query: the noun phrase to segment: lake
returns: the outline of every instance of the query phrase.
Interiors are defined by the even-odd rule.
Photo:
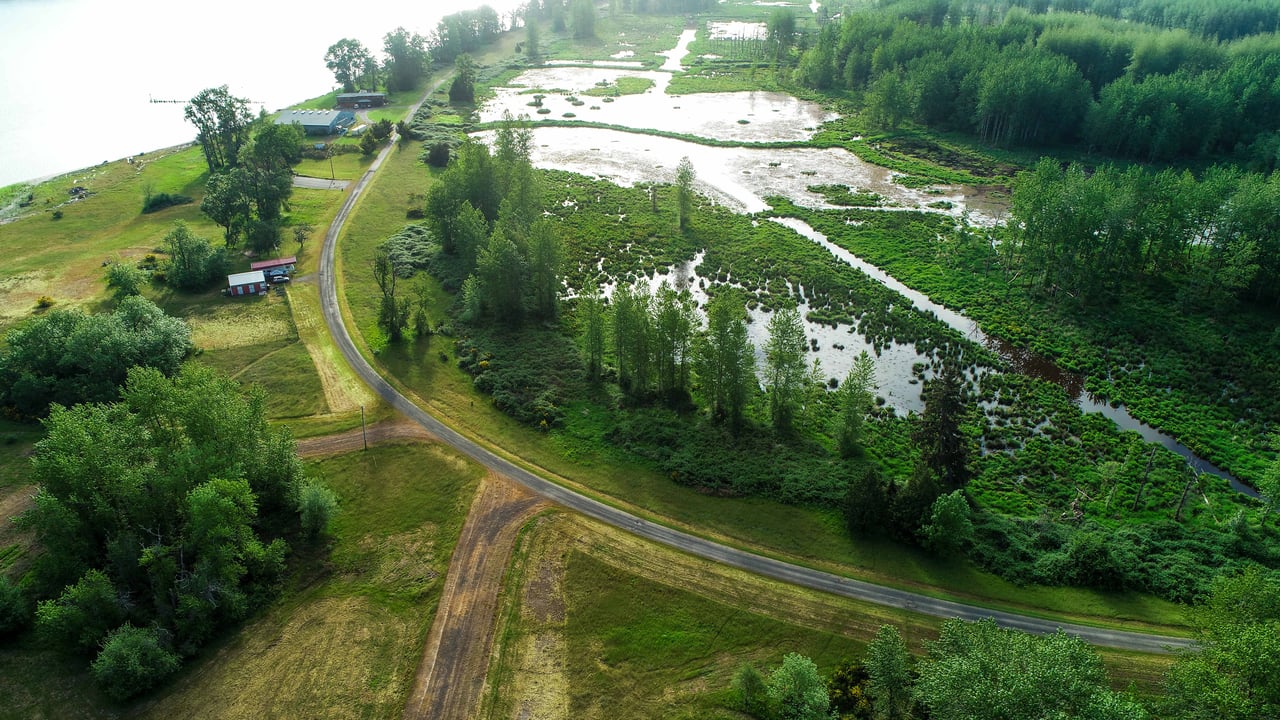
[[[228,84],[233,94],[248,98],[269,112],[328,92],[336,85],[323,60],[327,47],[343,37],[353,37],[380,56],[383,35],[399,26],[424,35],[433,30],[442,16],[482,4],[476,0],[387,1],[371,4],[319,2],[302,5],[228,0],[206,7],[151,0],[0,0],[0,97],[4,98],[0,122],[0,186],[60,173],[192,140],[195,131],[183,118],[183,104],[152,104],[148,99],[187,100],[204,88]],[[491,0],[487,3],[505,17],[520,4],[515,0]]]

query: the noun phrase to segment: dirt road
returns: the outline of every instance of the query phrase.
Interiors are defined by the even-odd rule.
[[[365,443],[365,435],[360,428],[334,434],[300,439],[295,442],[298,455],[305,458],[356,451],[362,449]],[[371,445],[375,443],[396,439],[434,439],[432,435],[418,424],[406,421],[378,423],[367,428],[367,442]]]
[[[446,582],[409,701],[402,716],[407,719],[462,720],[472,717],[482,696],[495,630],[499,590],[520,529],[528,519],[550,505],[515,482],[490,473],[483,482],[474,500],[448,568]]]

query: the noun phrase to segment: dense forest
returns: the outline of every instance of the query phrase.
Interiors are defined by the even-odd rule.
[[[1043,2],[994,14],[987,5],[907,2],[844,13],[826,24],[797,59],[796,80],[815,89],[846,89],[861,93],[873,123],[891,129],[908,119],[932,128],[970,133],[993,145],[1060,146],[1146,161],[1228,158],[1253,170],[1268,171],[1276,167],[1280,145],[1280,43],[1272,33],[1274,22],[1264,26],[1266,34],[1224,39],[1201,35],[1167,22],[1161,27],[1144,24],[1136,11],[1122,20],[1086,13],[1047,10]]]

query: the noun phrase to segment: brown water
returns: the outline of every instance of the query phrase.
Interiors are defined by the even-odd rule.
[[[808,185],[842,184],[882,195],[889,211],[906,209],[945,213],[958,219],[967,212],[970,224],[989,226],[1001,221],[1007,209],[997,200],[961,187],[938,186],[933,193],[893,183],[895,173],[865,162],[841,148],[789,148],[713,147],[676,139],[593,128],[534,127],[533,163],[540,167],[566,170],[609,180],[625,187],[644,182],[673,182],[679,159],[688,156],[695,170],[697,189],[704,195],[739,212],[752,213],[767,210],[766,196],[785,196],[799,205],[816,209],[834,208],[820,195],[807,191]],[[953,204],[949,210],[929,210],[927,204],[943,200]],[[480,133],[478,137],[491,141],[493,133]]]

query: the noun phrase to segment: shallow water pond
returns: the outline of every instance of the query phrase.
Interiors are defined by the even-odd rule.
[[[765,198],[772,195],[786,196],[799,205],[818,209],[834,207],[819,194],[806,189],[810,186],[838,183],[881,195],[890,209],[924,209],[931,203],[946,201],[953,206],[944,212],[958,218],[968,210],[971,223],[989,225],[1002,219],[1004,208],[970,188],[939,186],[931,193],[926,189],[907,188],[892,181],[895,173],[864,161],[844,149],[713,147],[676,139],[593,128],[535,127],[533,161],[537,167],[564,170],[606,179],[624,186],[647,182],[673,182],[680,158],[688,157],[695,168],[697,191],[739,212],[760,212],[768,208]],[[492,132],[477,135],[491,143]]]
[[[818,105],[783,93],[758,91],[725,93],[702,93],[678,96],[665,94],[671,75],[665,72],[606,67],[558,67],[529,70],[513,79],[510,87],[496,89],[494,97],[480,111],[481,122],[499,121],[507,111],[514,116],[529,115],[534,122],[544,118],[561,120],[568,111],[581,120],[639,129],[652,129],[725,141],[748,143],[807,140],[821,124],[838,116]],[[606,98],[577,95],[581,105],[574,104],[569,97],[606,83],[614,84],[623,76],[651,79],[655,85],[644,93]],[[529,103],[533,101],[530,89],[563,90],[564,94],[550,93],[542,101],[542,107],[550,112],[539,114]]]

